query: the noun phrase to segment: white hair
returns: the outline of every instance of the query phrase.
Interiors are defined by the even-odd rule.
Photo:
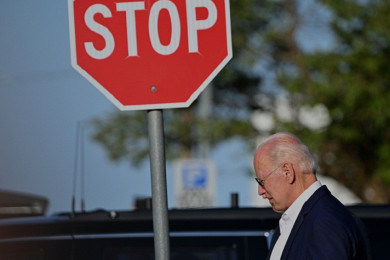
[[[266,139],[258,146],[257,151],[262,148],[266,146],[268,147],[268,154],[275,164],[280,164],[287,160],[296,165],[298,165],[303,173],[306,174],[312,173],[316,174],[318,167],[317,161],[307,146],[296,136],[290,133],[278,133],[273,135],[272,135]]]

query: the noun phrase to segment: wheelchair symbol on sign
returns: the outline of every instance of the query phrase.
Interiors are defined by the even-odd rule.
[[[196,189],[205,188],[207,185],[207,168],[204,166],[200,165],[200,166],[193,167],[195,166],[184,167],[182,170],[182,179],[184,188]]]

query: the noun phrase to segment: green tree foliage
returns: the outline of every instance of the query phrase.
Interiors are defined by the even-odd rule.
[[[301,136],[315,148],[324,174],[334,177],[350,188],[365,201],[378,202],[389,202],[390,196],[390,132],[388,128],[390,124],[390,68],[389,64],[390,52],[390,1],[382,1],[322,0],[323,4],[331,10],[332,16],[331,26],[336,43],[331,50],[306,53],[294,50],[295,45],[286,40],[284,45],[290,47],[281,52],[288,58],[283,60],[284,64],[279,75],[280,83],[289,93],[296,112],[303,106],[312,106],[318,103],[324,104],[327,108],[331,119],[329,126],[321,131],[314,132],[304,127],[298,120],[287,124],[283,124],[283,128],[287,128]]]

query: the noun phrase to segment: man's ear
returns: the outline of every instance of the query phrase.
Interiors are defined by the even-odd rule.
[[[286,162],[282,167],[283,173],[282,173],[287,180],[289,184],[291,184],[295,181],[296,177],[296,175],[294,167],[292,163]]]

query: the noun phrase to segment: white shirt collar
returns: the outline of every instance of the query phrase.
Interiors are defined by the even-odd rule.
[[[316,190],[322,186],[323,185],[319,182],[321,181],[316,181],[299,196],[293,203],[284,213],[281,218],[289,218],[294,224],[304,204],[313,194]]]

